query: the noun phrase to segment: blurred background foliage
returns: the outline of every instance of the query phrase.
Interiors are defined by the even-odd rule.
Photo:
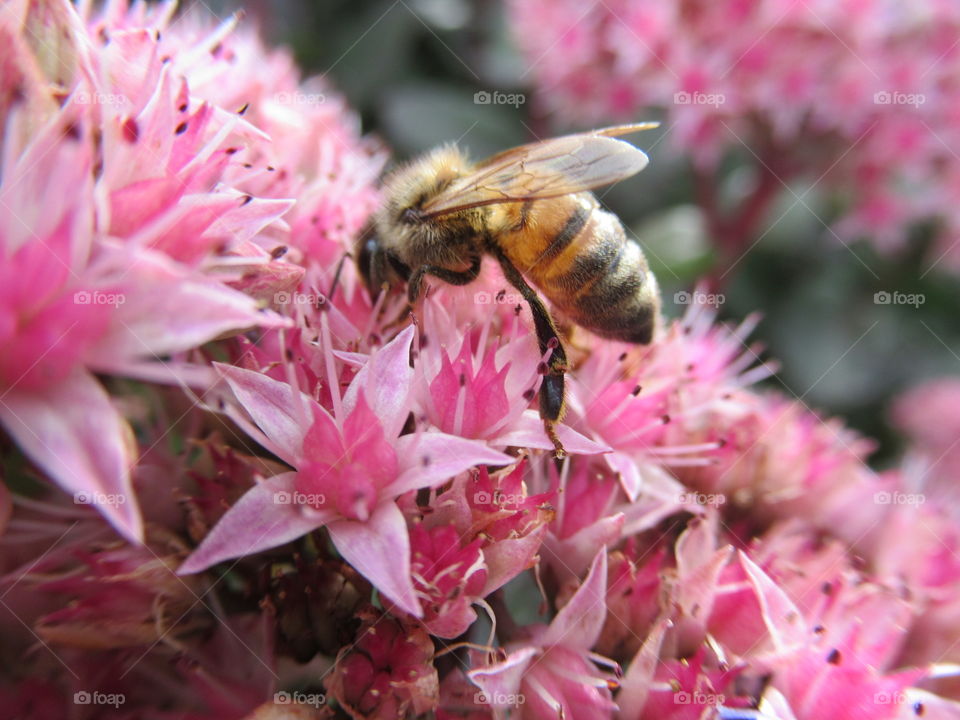
[[[892,396],[923,379],[960,372],[960,283],[955,276],[930,268],[924,254],[931,228],[915,227],[909,253],[894,258],[881,256],[866,242],[843,245],[826,229],[838,216],[841,200],[800,184],[782,191],[761,225],[761,237],[722,280],[720,317],[733,323],[758,310],[763,320],[754,335],[766,348],[766,356],[781,360],[781,370],[770,381],[824,415],[843,415],[853,427],[881,441],[874,463],[884,467],[902,448],[886,417]],[[362,118],[364,130],[382,136],[399,162],[443,142],[460,142],[475,157],[572,128],[540,112],[501,3],[496,0],[327,0],[321,2],[276,1],[240,3],[262,28],[268,42],[290,45],[306,75],[320,75],[343,93]],[[639,176],[597,193],[602,202],[618,214],[642,244],[662,284],[665,313],[676,317],[685,310],[674,293],[692,289],[713,264],[711,244],[695,196],[689,163],[661,141],[663,128],[636,136],[637,144],[650,152],[652,164]],[[742,191],[744,157],[727,157],[717,194],[732,200]],[[876,292],[919,293],[925,300],[920,306],[877,303]],[[475,92],[523,93],[524,102],[515,104],[477,104]],[[221,17],[237,5],[223,1],[209,5]],[[655,108],[636,120],[659,118]]]

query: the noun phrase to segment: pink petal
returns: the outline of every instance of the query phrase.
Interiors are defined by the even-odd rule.
[[[504,585],[524,570],[533,566],[535,557],[540,549],[542,538],[546,531],[546,526],[541,526],[524,537],[500,540],[489,545],[483,549],[484,561],[487,566],[488,571],[486,584],[481,595],[485,597]]]
[[[159,356],[196,347],[227,332],[237,331],[256,326],[278,327],[289,324],[288,320],[260,310],[255,300],[222,284],[193,276],[157,253],[142,251],[133,256],[115,257],[110,262],[121,264],[119,268],[111,268],[121,279],[121,285],[110,288],[122,298],[111,317],[111,326],[98,344],[98,350],[89,356],[89,363],[108,369],[122,368],[123,359]],[[105,276],[105,281],[111,280],[112,274]]]
[[[405,518],[396,504],[391,501],[379,504],[367,522],[340,520],[330,523],[327,527],[334,545],[346,561],[403,610],[419,618],[423,614],[416,596],[410,573],[410,543]]]
[[[544,429],[543,422],[536,411],[527,410],[509,427],[508,431],[492,440],[491,444],[504,447],[511,446],[550,450],[554,449],[553,443],[548,437]],[[586,455],[605,453],[612,451],[609,446],[592,441],[567,425],[561,424],[556,426],[557,434],[566,451],[571,454]]]
[[[485,695],[492,701],[499,698],[517,697],[523,680],[523,676],[534,657],[538,652],[538,648],[528,647],[523,647],[509,654],[505,661],[467,672],[469,679],[482,690]]]
[[[614,545],[620,538],[625,519],[624,513],[617,513],[603,518],[580,530],[569,537],[561,540],[554,535],[548,535],[543,548],[544,558],[550,561],[551,567],[563,578],[572,579],[579,576],[588,567],[601,547]]]
[[[504,466],[513,464],[517,459],[492,449],[482,442],[437,432],[429,432],[402,436],[396,440],[395,445],[401,471],[399,477],[382,491],[394,497],[408,491],[425,487],[434,487],[470,468],[481,465]]]
[[[211,530],[198,547],[178,569],[178,574],[189,574],[201,571],[219,562],[252,554],[283,545],[316,529],[333,517],[333,513],[303,512],[300,505],[290,501],[295,489],[295,473],[288,472],[261,481],[240,498]]]
[[[753,588],[760,606],[764,623],[777,653],[783,653],[802,646],[807,636],[807,631],[802,614],[783,589],[776,585],[772,579],[742,551],[738,551],[738,558]]]
[[[653,684],[654,676],[659,662],[660,650],[665,633],[671,626],[670,620],[665,618],[658,621],[653,627],[639,650],[629,665],[621,682],[621,689],[617,696],[617,703],[620,708],[622,718],[640,718]]]
[[[558,613],[552,621],[543,636],[543,645],[561,645],[588,651],[597,643],[606,615],[607,559],[605,547],[597,553],[587,578],[565,606]]]
[[[306,394],[300,393],[301,406],[307,419],[302,419],[296,411],[294,389],[289,385],[273,379],[261,373],[215,362],[215,367],[221,372],[233,391],[237,399],[272,444],[269,449],[296,468],[301,462],[304,438],[313,421],[319,422],[324,419],[331,428],[336,429],[336,425],[325,410]]]
[[[95,378],[82,369],[75,369],[71,374],[56,384],[28,393],[12,389],[0,398],[0,421],[25,453],[56,482],[67,491],[75,494],[76,501],[92,503],[124,537],[133,542],[142,542],[143,526],[129,473],[135,459],[135,444],[130,429]]]
[[[416,329],[411,325],[385,346],[374,353],[352,381],[343,398],[343,408],[348,415],[356,404],[359,390],[363,388],[367,402],[380,416],[386,437],[391,439],[397,437],[410,411],[409,396],[413,381],[413,369],[410,365],[410,348]]]

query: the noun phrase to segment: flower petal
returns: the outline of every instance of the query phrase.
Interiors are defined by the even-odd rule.
[[[219,562],[252,554],[279,546],[304,535],[321,526],[332,517],[334,513],[306,513],[301,510],[301,506],[292,502],[295,473],[290,472],[271,477],[258,483],[239,499],[212,529],[197,548],[178,569],[178,574],[189,574],[201,571]]]
[[[488,704],[493,705],[497,698],[510,698],[518,696],[524,675],[531,661],[538,652],[538,648],[530,647],[522,647],[510,653],[505,661],[470,671],[466,674],[472,682],[480,688],[489,700]]]
[[[416,329],[411,325],[389,343],[372,355],[353,380],[343,398],[343,407],[347,415],[356,407],[359,390],[363,389],[367,402],[380,416],[386,437],[390,439],[397,437],[410,411],[409,397],[414,375],[413,369],[410,365],[410,349]]]
[[[777,654],[787,652],[803,646],[807,636],[807,631],[802,614],[783,589],[778,586],[771,578],[742,551],[738,551],[738,559],[752,586],[761,609],[763,620]]]
[[[122,372],[123,360],[159,356],[193,348],[230,331],[238,331],[254,326],[278,327],[288,325],[290,321],[272,313],[261,311],[253,298],[217,282],[192,274],[158,253],[141,250],[136,252],[118,251],[97,272],[118,298],[107,334],[98,342],[96,355],[91,354],[88,360],[93,366],[114,372]],[[112,279],[116,274],[122,278],[118,286]]]
[[[592,564],[589,574],[580,587],[553,619],[543,636],[544,646],[561,645],[589,651],[598,640],[606,615],[607,559],[605,546],[598,553]]]
[[[395,447],[402,467],[399,477],[382,491],[394,497],[408,491],[425,487],[434,487],[464,471],[479,465],[505,466],[515,463],[515,458],[492,449],[482,442],[441,433],[429,432],[402,436],[396,440]]]
[[[405,519],[397,505],[391,501],[380,504],[366,523],[340,519],[326,526],[334,544],[344,559],[403,610],[419,618],[423,614],[416,596],[410,573],[410,541]]]
[[[306,394],[300,393],[301,405],[306,417],[304,422],[297,413],[294,403],[296,390],[286,383],[275,380],[261,373],[215,362],[215,366],[222,373],[238,400],[273,445],[269,449],[296,468],[301,461],[304,438],[312,422],[318,422],[324,415],[329,421],[329,425],[335,428],[333,421],[322,407]]]
[[[135,460],[135,444],[130,429],[95,378],[83,369],[75,369],[68,377],[41,390],[22,392],[12,389],[0,398],[0,421],[24,452],[57,483],[75,496],[75,502],[94,505],[123,536],[133,542],[143,542],[143,525],[129,472]]]

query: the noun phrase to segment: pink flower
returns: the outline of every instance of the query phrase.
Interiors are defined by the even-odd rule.
[[[356,720],[391,720],[409,715],[419,716],[436,708],[439,694],[437,671],[433,664],[434,646],[429,636],[422,627],[384,616],[370,608],[359,613],[363,622],[356,642],[338,656],[333,672],[325,680],[326,686],[348,714]]]
[[[0,229],[0,338],[9,351],[0,362],[0,420],[28,456],[69,493],[83,493],[125,537],[138,540],[142,535],[142,525],[129,473],[137,455],[128,426],[92,373],[122,374],[174,382],[198,380],[182,363],[162,360],[223,334],[259,324],[282,325],[282,319],[261,312],[254,300],[154,251],[105,243],[95,232],[91,210],[95,204],[91,176],[91,147],[82,139],[63,132],[70,113],[66,110],[4,167]],[[41,187],[56,188],[56,202],[37,204]]]
[[[584,582],[549,625],[529,628],[530,638],[507,647],[507,656],[504,660],[472,669],[467,675],[482,691],[482,701],[498,710],[513,707],[520,718],[561,717],[573,719],[611,717],[615,707],[609,690],[617,686],[616,679],[608,674],[600,674],[593,663],[598,661],[614,667],[612,662],[590,652],[600,633],[606,613],[605,590],[607,569],[606,552],[604,548],[596,557]]]
[[[249,370],[219,366],[239,403],[255,424],[236,417],[254,438],[296,469],[264,480],[244,495],[226,514],[179,570],[184,574],[200,571],[218,562],[277,547],[318,528],[326,527],[339,553],[404,611],[421,618],[422,612],[411,577],[409,536],[406,521],[395,501],[402,494],[425,487],[435,487],[475,465],[509,465],[513,459],[476,442],[433,431],[400,435],[409,410],[409,390],[414,375],[408,359],[415,331],[410,327],[372,356],[350,385],[335,417],[320,405],[286,385]],[[307,426],[298,418],[299,412],[313,420]]]

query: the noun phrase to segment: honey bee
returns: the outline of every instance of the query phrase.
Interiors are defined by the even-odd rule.
[[[416,304],[426,275],[454,285],[467,285],[479,275],[483,255],[494,257],[508,282],[517,289],[531,309],[541,356],[548,356],[539,395],[540,415],[560,457],[564,452],[554,426],[564,416],[564,373],[568,370],[566,353],[551,314],[530,283],[540,289],[560,316],[601,336],[643,345],[651,341],[659,313],[658,285],[638,244],[628,239],[619,218],[601,207],[591,190],[630,177],[647,166],[647,154],[617,136],[658,126],[656,122],[603,128],[511,148],[474,165],[454,144],[440,147],[390,174],[384,181],[384,201],[358,240],[356,256],[360,272],[374,296],[406,281],[410,305]]]

